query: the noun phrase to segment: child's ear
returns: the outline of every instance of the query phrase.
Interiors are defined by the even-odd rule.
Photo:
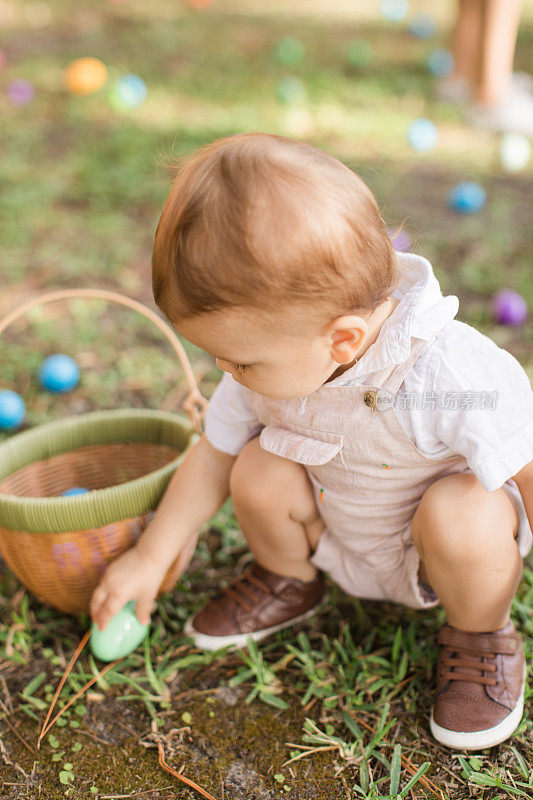
[[[366,322],[361,318],[355,315],[348,315],[338,318],[331,324],[330,345],[333,358],[339,363],[347,363],[355,357],[366,335],[367,329]]]

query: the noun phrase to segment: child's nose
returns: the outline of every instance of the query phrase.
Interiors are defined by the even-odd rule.
[[[216,363],[218,368],[225,371],[230,371],[228,368],[228,362],[218,358],[216,358]]]

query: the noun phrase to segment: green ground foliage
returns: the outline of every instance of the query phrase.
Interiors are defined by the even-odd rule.
[[[0,45],[8,60],[0,75],[0,165],[1,317],[29,297],[57,288],[101,287],[122,292],[153,307],[150,285],[150,245],[170,180],[160,156],[185,154],[213,138],[252,129],[304,138],[341,158],[372,185],[389,226],[405,225],[416,251],[431,260],[444,292],[460,297],[459,319],[475,326],[517,357],[533,380],[533,320],[517,328],[499,327],[491,318],[490,299],[499,288],[515,288],[533,308],[530,224],[531,166],[517,174],[505,174],[499,160],[499,136],[466,127],[458,109],[435,100],[425,58],[434,47],[447,45],[453,4],[412,3],[413,11],[433,9],[438,16],[438,33],[430,40],[415,39],[404,25],[381,20],[375,3],[223,0],[196,11],[178,0],[70,1],[0,3]],[[442,608],[422,613],[392,604],[358,601],[330,583],[328,602],[312,620],[245,651],[204,654],[181,634],[184,619],[241,570],[250,556],[228,501],[206,526],[187,574],[157,603],[148,640],[98,681],[63,714],[36,750],[37,737],[61,675],[90,621],[86,614],[74,619],[42,605],[0,561],[0,797],[5,800],[24,798],[200,797],[159,765],[157,743],[162,742],[167,763],[218,798],[290,798],[312,800],[331,798],[528,798],[533,790],[531,691],[526,696],[528,711],[515,735],[502,746],[476,754],[452,753],[434,743],[428,732],[437,631],[444,619]],[[35,309],[0,338],[1,387],[21,392],[28,410],[23,428],[96,409],[132,406],[178,410],[187,390],[179,363],[152,324],[130,311],[98,301],[78,300]],[[82,369],[81,385],[69,395],[52,395],[40,390],[36,376],[42,358],[57,351],[72,354]],[[74,97],[63,88],[63,71],[72,59],[94,55],[108,65],[108,84],[92,96]],[[447,194],[457,180],[478,180],[487,192],[487,205],[477,216],[459,217],[446,207]],[[140,75],[149,87],[146,102],[127,112],[110,106],[108,88],[125,72]],[[512,611],[531,662],[533,572],[527,564]],[[427,154],[415,153],[406,142],[407,125],[416,117],[430,117],[440,129],[437,147]],[[60,694],[60,709],[102,667],[84,650]],[[221,375],[212,359],[184,341],[203,393],[209,397]],[[525,10],[517,48],[516,69],[533,72],[533,16],[530,2]],[[12,79],[32,80],[37,92],[29,105],[13,106],[5,91]]]

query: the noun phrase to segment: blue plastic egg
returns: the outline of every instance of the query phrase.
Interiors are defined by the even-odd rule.
[[[443,77],[451,73],[454,67],[454,58],[452,53],[448,50],[441,48],[437,48],[430,53],[427,59],[427,65],[430,72],[437,77]]]
[[[111,92],[110,99],[112,105],[118,110],[126,110],[134,108],[142,104],[146,98],[148,90],[144,81],[138,76],[134,74],[126,74],[119,78]]]
[[[130,654],[144,640],[150,625],[140,623],[135,614],[135,601],[131,600],[109,621],[104,630],[100,630],[94,620],[91,627],[90,646],[93,654],[102,661],[112,661]]]
[[[482,186],[475,182],[459,182],[451,191],[449,197],[449,204],[452,209],[461,214],[471,214],[476,213],[484,207],[486,200],[486,193]]]
[[[437,142],[438,134],[437,127],[432,121],[423,118],[419,118],[409,125],[408,136],[408,140],[412,148],[418,151],[425,152],[434,148]]]
[[[70,356],[63,354],[56,354],[46,358],[42,364],[39,373],[39,379],[42,386],[49,391],[57,393],[64,393],[69,391],[76,387],[79,381],[80,375],[80,371],[78,366],[74,360]]]
[[[90,492],[86,488],[80,487],[74,487],[69,489],[62,493],[62,496],[66,497],[71,496],[82,495]]]
[[[436,23],[433,17],[428,14],[420,13],[415,15],[411,20],[409,24],[409,29],[410,33],[418,38],[422,38],[423,39],[432,37],[436,31]]]
[[[16,392],[9,390],[0,390],[0,429],[5,430],[15,429],[19,427],[24,420],[26,412],[24,401]]]
[[[408,0],[381,0],[380,9],[382,16],[389,21],[398,22],[402,20],[407,16],[409,8]]]

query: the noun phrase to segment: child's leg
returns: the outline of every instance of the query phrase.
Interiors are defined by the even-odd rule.
[[[257,437],[247,443],[237,458],[230,476],[230,490],[237,519],[256,560],[195,615],[186,621],[183,631],[194,640],[197,646],[211,650],[230,645],[245,647],[249,635],[257,642],[278,630],[302,621],[315,613],[323,598],[325,586],[323,576],[309,560],[325,527],[315,503],[312,487],[304,466],[263,450]]]
[[[413,520],[413,537],[423,560],[420,577],[430,582],[447,612],[448,622],[439,632],[436,640],[441,646],[436,673],[436,692],[430,718],[430,731],[439,742],[452,748],[480,750],[504,742],[517,727],[522,715],[524,697],[525,663],[520,634],[516,631],[509,615],[510,606],[521,576],[522,561],[515,538],[518,531],[518,516],[503,488],[487,493],[473,474],[448,475],[432,484],[423,496]]]
[[[493,631],[501,628],[509,621],[509,610],[522,574],[522,561],[515,538],[518,527],[518,519],[515,508],[502,488],[488,493],[473,474],[467,473],[446,476],[432,484],[422,497],[412,522],[412,534],[423,563],[419,576],[433,587],[447,613],[449,624],[460,629],[474,632]]]
[[[307,581],[314,580],[318,570],[309,560],[325,527],[316,505],[312,487],[304,467],[297,463],[266,451],[259,445],[259,438],[255,437],[243,448],[236,461],[230,477],[230,490],[236,517],[251,550],[260,564],[273,572]]]

